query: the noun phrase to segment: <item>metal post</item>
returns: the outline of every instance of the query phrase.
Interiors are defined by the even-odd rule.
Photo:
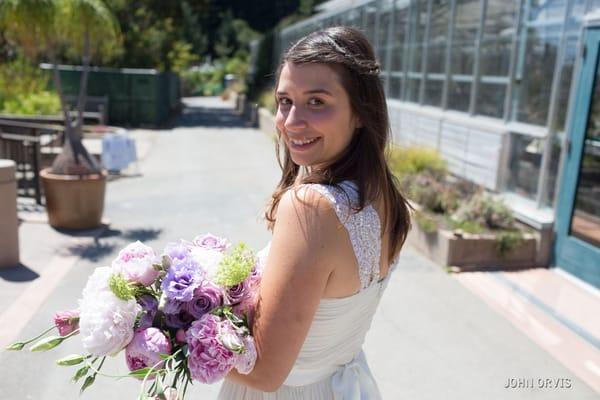
[[[515,77],[517,66],[519,59],[523,57],[519,55],[524,51],[525,44],[519,47],[520,32],[523,27],[522,20],[528,18],[529,0],[520,0],[514,29],[515,33],[512,44],[511,55],[509,70],[509,80],[505,99],[505,103],[503,119],[507,123],[511,116],[511,104],[513,93],[515,89]],[[524,1],[527,1],[527,10],[523,11],[523,5]],[[519,52],[520,47],[524,49]]]
[[[427,8],[427,12],[426,27],[423,41],[422,64],[421,83],[419,95],[419,104],[424,104],[425,89],[427,72],[427,66],[428,52],[430,31],[431,19],[432,4],[433,0],[428,0]]]
[[[469,114],[474,115],[476,110],[475,109],[476,101],[478,94],[481,75],[480,67],[481,49],[481,44],[483,40],[483,35],[485,26],[485,22],[487,10],[487,0],[481,0],[480,7],[481,5],[480,14],[480,22],[475,42],[474,66],[473,69],[473,78],[471,86],[469,109]]]
[[[381,11],[382,0],[375,0],[375,4],[376,10],[375,14],[374,37],[373,39],[375,54],[378,54],[379,50],[381,44],[379,38],[380,35]]]
[[[449,20],[447,41],[446,45],[445,64],[445,78],[443,86],[442,97],[442,102],[441,106],[443,110],[447,110],[448,98],[448,94],[450,81],[451,71],[451,63],[452,49],[454,30],[455,21],[456,15],[456,0],[451,0],[451,6]]]
[[[564,62],[564,57],[566,41],[566,30],[569,16],[571,12],[573,4],[573,0],[567,0],[560,36],[552,83],[547,120],[548,133],[545,140],[543,150],[540,168],[540,174],[537,187],[536,201],[539,209],[543,206],[544,194],[547,189],[552,143],[556,135],[556,115],[558,103],[558,97],[560,88],[560,84]]]
[[[390,18],[388,26],[387,35],[386,51],[385,68],[387,78],[385,81],[385,92],[389,97],[390,93],[390,82],[392,78],[391,64],[392,56],[393,42],[393,38],[395,23],[395,9],[397,0],[392,0],[392,6],[390,12]]]
[[[405,42],[403,47],[402,68],[403,72],[402,81],[402,85],[400,97],[401,100],[405,100],[407,95],[407,85],[409,81],[408,76],[408,69],[410,65],[409,60],[409,55],[411,39],[411,20],[414,9],[415,0],[411,0],[409,3],[408,10],[407,21],[405,25]]]

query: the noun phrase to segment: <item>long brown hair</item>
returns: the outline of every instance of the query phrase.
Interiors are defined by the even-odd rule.
[[[338,186],[343,180],[352,180],[357,184],[359,203],[355,211],[361,210],[368,204],[383,196],[385,213],[382,225],[382,237],[385,231],[390,231],[390,246],[388,260],[393,260],[400,251],[410,228],[410,216],[408,203],[398,189],[398,183],[388,167],[385,154],[390,138],[390,130],[385,95],[379,76],[379,67],[372,47],[365,36],[357,30],[349,27],[333,27],[320,31],[311,33],[298,41],[284,54],[277,72],[277,88],[281,71],[286,63],[301,64],[314,63],[325,64],[332,67],[339,73],[342,85],[347,92],[352,110],[361,122],[362,127],[357,128],[350,143],[342,155],[323,170],[313,170],[307,175],[302,177],[300,183],[317,183]],[[265,214],[270,230],[274,226],[278,204],[284,192],[294,186],[300,171],[300,166],[294,163],[286,146],[281,144],[281,139],[277,144],[276,151],[279,164],[282,169],[282,176]],[[280,152],[283,146],[283,158]]]

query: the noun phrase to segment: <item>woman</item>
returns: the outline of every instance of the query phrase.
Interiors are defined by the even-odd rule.
[[[278,106],[276,124],[284,156],[280,160],[283,175],[265,215],[273,234],[260,292],[260,298],[253,328],[258,354],[256,365],[249,375],[230,372],[222,387],[218,399],[379,399],[380,395],[366,362],[361,347],[395,261],[404,242],[410,223],[407,203],[398,190],[384,158],[389,132],[386,103],[373,50],[365,37],[358,31],[347,27],[335,27],[311,34],[297,42],[284,56],[277,74],[276,97]]]

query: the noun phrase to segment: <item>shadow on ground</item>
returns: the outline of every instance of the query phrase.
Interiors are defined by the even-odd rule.
[[[0,278],[1,278],[7,281],[18,282],[32,281],[38,278],[40,275],[35,272],[25,265],[20,263],[15,266],[7,268],[0,269]]]

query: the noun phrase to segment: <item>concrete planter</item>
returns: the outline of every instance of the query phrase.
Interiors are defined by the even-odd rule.
[[[42,169],[40,173],[46,200],[46,208],[50,225],[56,228],[71,229],[92,229],[100,226],[103,212],[107,174],[104,171],[100,174],[80,176],[76,175],[59,175],[50,173],[48,169]]]
[[[496,249],[496,240],[494,235],[484,235],[463,233],[458,235],[449,230],[442,229],[429,233],[425,231],[414,221],[406,242],[413,246],[423,253],[430,259],[443,266],[458,266],[464,269],[475,268],[513,268],[537,266],[538,262],[537,257],[538,239],[535,234],[525,233],[522,242],[501,256]]]

